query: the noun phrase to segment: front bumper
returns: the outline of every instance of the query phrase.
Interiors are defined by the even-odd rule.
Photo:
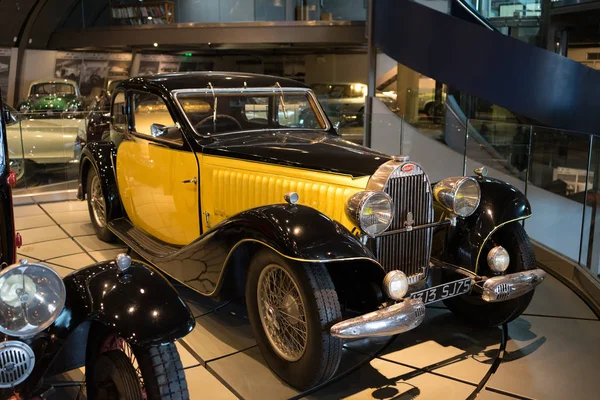
[[[482,299],[487,302],[501,302],[519,297],[527,293],[532,290],[544,280],[546,276],[546,271],[539,269],[528,270],[490,278],[485,281],[482,286]]]
[[[331,327],[330,332],[331,336],[341,338],[352,339],[368,337],[388,336],[406,332],[413,329],[422,323],[426,314],[425,304],[419,299],[406,299],[401,302],[394,304],[385,308],[337,323]]]

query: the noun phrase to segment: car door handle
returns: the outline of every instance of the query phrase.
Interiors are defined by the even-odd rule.
[[[197,184],[197,179],[195,176],[194,178],[185,180],[184,180],[181,182],[185,184],[190,183]]]

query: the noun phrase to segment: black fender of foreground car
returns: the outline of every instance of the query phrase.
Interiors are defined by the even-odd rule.
[[[64,278],[67,294],[67,300],[63,314],[68,313],[68,318],[58,318],[54,328],[69,330],[87,320],[96,321],[106,326],[109,331],[135,345],[152,345],[171,342],[184,336],[192,330],[195,325],[195,321],[189,309],[173,286],[153,267],[138,261],[133,261],[128,269],[122,273],[114,260],[95,264],[71,274]]]
[[[79,180],[77,198],[83,200],[86,195],[88,174],[91,168],[94,168],[100,179],[106,204],[107,220],[111,220],[119,217],[123,215],[123,210],[120,203],[120,199],[114,171],[116,171],[115,165],[116,155],[116,146],[111,142],[88,142],[84,148],[80,159]]]
[[[84,366],[89,338],[98,333],[98,325],[104,326],[101,332],[124,338],[131,344],[144,346],[172,342],[188,334],[195,327],[195,321],[189,309],[173,287],[161,274],[152,267],[134,260],[124,273],[119,269],[115,261],[106,261],[95,264],[72,273],[63,279],[66,290],[66,301],[62,312],[50,327],[33,338],[30,344],[36,355],[36,363],[31,375],[17,390],[23,394],[31,394],[43,377],[60,373]]]
[[[481,251],[486,242],[496,230],[509,223],[522,220],[531,216],[531,207],[525,195],[513,186],[503,181],[487,177],[476,177],[481,189],[481,200],[478,208],[475,213],[466,218],[457,218],[456,226],[448,228],[446,242],[440,251],[441,246],[434,246],[433,257],[455,264],[467,267],[473,271],[477,271],[477,266],[486,255],[481,256]],[[442,240],[442,235],[438,234],[435,238],[436,243]]]
[[[383,269],[369,249],[362,244],[347,228],[311,207],[300,205],[276,204],[251,209],[240,213],[218,224],[189,245],[174,253],[165,257],[154,257],[147,253],[141,254],[162,270],[187,284],[205,295],[217,295],[225,280],[240,282],[244,280],[238,273],[244,274],[254,252],[262,247],[266,247],[291,260],[312,263],[325,263],[329,267],[334,264],[342,268],[354,261],[362,262],[366,265],[365,274],[375,274],[380,282],[384,275]]]

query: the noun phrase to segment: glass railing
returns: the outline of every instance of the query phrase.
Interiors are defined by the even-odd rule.
[[[75,191],[77,187],[78,164],[81,151],[86,139],[86,129],[88,112],[49,113],[45,112],[29,112],[27,113],[13,113],[7,124],[7,132],[10,167],[17,177],[17,185],[13,190],[13,196],[18,197],[47,193],[70,191]]]
[[[412,160],[421,164],[428,173],[433,181],[454,175],[472,175],[475,167],[486,166],[489,172],[488,176],[506,181],[525,193],[532,207],[533,215],[524,222],[527,232],[534,240],[579,264],[600,280],[600,136],[538,126],[488,120],[467,120],[446,105],[446,111],[432,130],[423,130],[379,106],[374,106],[376,112],[372,117],[372,147],[390,154],[408,154]]]

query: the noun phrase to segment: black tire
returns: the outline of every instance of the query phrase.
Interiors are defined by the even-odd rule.
[[[144,382],[148,400],[189,400],[189,394],[185,374],[181,360],[175,344],[169,343],[165,345],[154,346],[139,348],[134,348],[134,352],[138,361]]]
[[[480,326],[491,327],[498,326],[512,321],[520,316],[528,306],[534,294],[533,290],[518,298],[496,303],[487,303],[476,295],[465,295],[443,300],[447,307],[457,316],[467,321]],[[481,257],[483,258],[492,247],[499,245],[503,246],[509,253],[511,261],[507,274],[536,268],[536,260],[531,242],[520,222],[514,222],[504,226],[494,233],[484,247]],[[486,264],[485,259],[480,264],[480,269]]]
[[[94,395],[97,400],[144,400],[136,371],[126,355],[122,352],[117,350],[112,350],[103,354],[97,359],[94,371],[94,382],[98,383]]]
[[[333,323],[340,321],[342,317],[339,301],[332,281],[326,268],[321,264],[308,264],[293,262],[267,249],[258,252],[253,258],[249,267],[246,285],[246,301],[250,322],[259,348],[265,360],[271,369],[283,380],[298,390],[303,390],[314,386],[331,378],[337,370],[341,359],[342,349],[342,340],[329,335],[329,330]],[[304,310],[307,329],[305,349],[301,357],[294,361],[287,361],[279,355],[270,342],[261,320],[258,302],[258,290],[259,278],[264,269],[273,265],[279,267],[289,274],[298,289]]]
[[[99,328],[96,336],[89,339],[86,360],[86,388],[88,400],[103,400],[102,393],[103,387],[114,381],[116,387],[121,387],[127,390],[123,393],[131,393],[131,396],[113,397],[119,400],[135,400],[143,398],[139,376],[126,352],[121,350],[109,350],[101,353],[101,347],[108,337],[105,329]],[[131,346],[134,355],[141,373],[147,400],[189,400],[189,394],[183,366],[178,352],[174,343],[169,343],[165,345],[147,346]],[[116,365],[118,374],[108,373],[104,371],[111,362]],[[103,381],[98,379],[103,377],[111,378]]]
[[[90,217],[90,219],[97,237],[101,240],[107,242],[113,242],[116,240],[116,236],[109,230],[106,215],[106,204],[104,201],[104,223],[100,216],[94,210],[93,199],[94,195],[93,194],[94,180],[98,178],[96,171],[93,167],[90,167],[87,177],[86,186],[86,195],[88,206],[88,210]]]
[[[433,117],[434,115],[435,104],[434,102],[430,102],[426,104],[424,108],[424,113],[429,117]]]

